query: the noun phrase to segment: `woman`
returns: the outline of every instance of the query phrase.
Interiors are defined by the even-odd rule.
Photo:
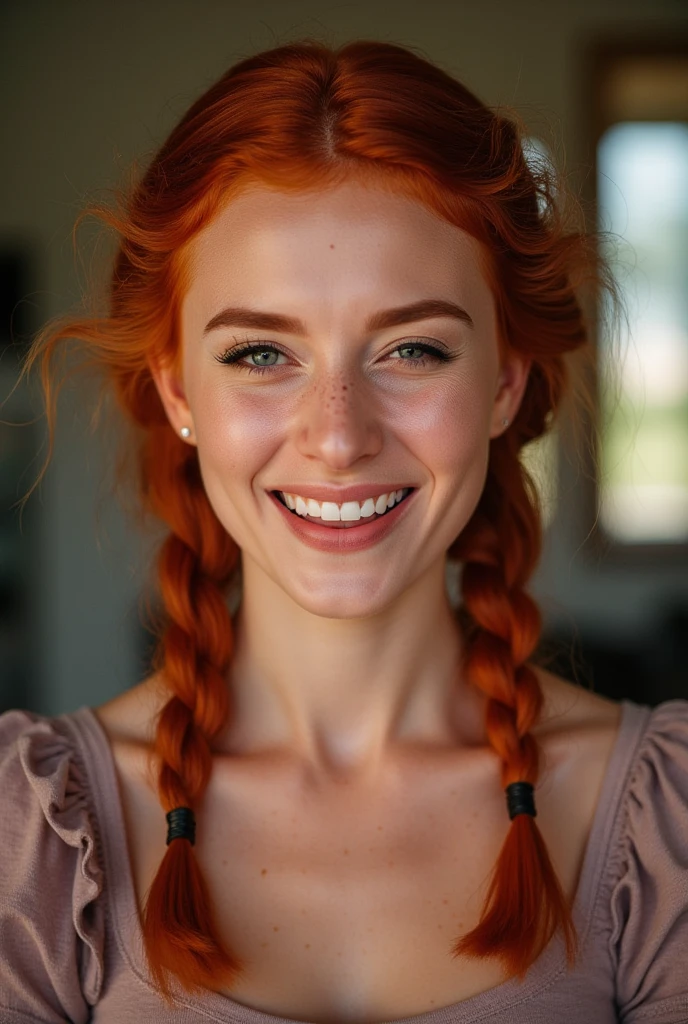
[[[575,284],[611,280],[586,234],[568,230],[548,175],[528,169],[516,125],[489,110],[459,83],[406,48],[364,40],[333,50],[314,42],[295,43],[241,61],[192,106],[120,210],[100,213],[120,233],[108,314],[51,325],[36,341],[26,367],[40,359],[50,407],[57,375],[51,360],[66,339],[80,338],[103,369],[131,428],[143,506],[170,527],[158,563],[165,614],[153,676],[103,706],[49,719],[15,710],[2,717],[3,896],[0,1001],[7,1021],[276,1021],[587,1021],[688,1020],[688,701],[621,705],[579,689],[533,664],[541,615],[525,588],[538,559],[541,532],[536,493],[518,458],[522,446],[548,429],[566,391],[566,355],[586,344],[586,328]],[[454,612],[444,583],[447,558],[461,565],[461,609]],[[238,607],[230,608],[231,585],[240,585]]]

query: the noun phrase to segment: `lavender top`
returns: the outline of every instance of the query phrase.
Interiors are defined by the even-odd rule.
[[[169,1012],[156,993],[147,972],[115,768],[108,740],[92,710],[87,707],[52,719],[19,710],[0,715],[0,1019],[3,1024],[63,1022],[106,1024],[154,1024],[172,1020],[180,1024],[286,1024],[285,1019],[253,1009],[217,993],[180,997],[179,1009]],[[574,971],[567,970],[563,940],[557,933],[521,984],[516,978],[459,1003],[404,1019],[398,1024],[554,1024],[607,1024],[618,1023],[688,1024],[688,700],[670,700],[653,708],[623,700],[620,729],[607,768],[586,849],[573,911],[582,951]]]

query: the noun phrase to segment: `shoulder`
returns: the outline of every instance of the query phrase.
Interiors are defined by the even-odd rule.
[[[571,780],[578,794],[588,791],[592,812],[613,750],[619,734],[623,711],[621,704],[566,680],[542,668],[533,666],[541,688],[543,699],[541,715],[532,732],[542,751],[542,774],[550,772],[555,776]]]
[[[143,802],[141,813],[147,814],[157,802],[157,782],[154,756],[155,734],[158,715],[172,695],[159,674],[153,674],[109,701],[92,709],[109,743],[110,750],[116,768],[125,815],[129,825],[132,805]]]
[[[544,753],[544,770],[550,769],[553,783],[549,788],[556,797],[549,816],[557,825],[551,837],[552,845],[575,834],[577,819],[592,822],[597,798],[606,782],[604,827],[597,832],[607,837],[600,857],[601,871],[596,902],[596,927],[602,928],[612,961],[620,1018],[629,1024],[651,1021],[683,1022],[688,1020],[688,778],[688,699],[675,699],[651,706],[628,701],[617,703],[538,669],[544,700],[542,717],[535,732]],[[565,815],[557,816],[556,807],[565,808]],[[580,816],[581,801],[586,815]]]
[[[614,961],[619,1004],[625,1021],[658,1020],[670,1022],[688,1020],[688,815],[688,699],[672,699],[651,708],[633,704],[633,719],[628,731],[630,749],[602,884],[602,894],[609,913],[609,945]]]
[[[78,720],[81,712],[52,718],[23,710],[10,710],[0,715],[0,807],[4,813],[3,822],[12,824],[8,817],[16,808],[21,822],[31,812],[49,822],[58,823],[65,836],[78,821],[85,821],[88,784],[80,752]]]
[[[171,695],[160,674],[152,674],[141,682],[133,686],[109,701],[92,709],[112,744],[130,744],[151,746],[154,741],[156,719],[158,714]]]
[[[614,730],[619,723],[622,711],[620,703],[571,682],[538,666],[532,666],[540,684],[543,695],[543,707],[539,722],[534,733],[543,739],[588,730],[602,730],[608,728]]]
[[[4,867],[0,873],[0,992],[12,1007],[44,1020],[56,1013],[82,1020],[87,1003],[95,1002],[102,982],[104,913],[99,900],[103,887],[103,875],[96,851],[97,842],[88,784],[71,715],[53,719],[20,710],[12,710],[0,715],[0,813],[3,825],[0,835],[0,859]]]

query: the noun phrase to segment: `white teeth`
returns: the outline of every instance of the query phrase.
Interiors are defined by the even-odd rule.
[[[375,501],[371,498],[367,498],[360,507],[360,514],[363,519],[368,519],[369,516],[375,515]],[[352,502],[351,505],[357,505],[357,502]],[[344,507],[342,504],[342,512],[344,511]]]
[[[288,508],[302,516],[310,516],[314,518],[321,518],[326,521],[357,521],[361,518],[367,518],[376,513],[380,515],[400,501],[403,496],[408,493],[408,489],[401,489],[373,498],[367,498],[362,503],[355,501],[343,502],[341,506],[336,503],[327,501],[321,502],[311,498],[305,499],[296,494],[285,492],[279,492]]]

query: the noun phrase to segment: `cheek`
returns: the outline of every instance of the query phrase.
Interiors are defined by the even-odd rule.
[[[438,483],[464,477],[468,467],[474,464],[481,467],[485,461],[489,445],[490,405],[485,392],[484,380],[466,379],[446,382],[417,396],[404,410],[403,435],[408,446],[432,473]]]
[[[430,554],[448,550],[472,517],[484,488],[489,459],[491,404],[484,377],[467,376],[426,393],[424,401],[415,403],[407,418],[403,436],[406,445],[430,475],[432,492],[429,527],[432,540],[428,550]]]
[[[233,491],[244,487],[266,463],[280,443],[285,421],[284,410],[279,402],[268,402],[262,394],[249,395],[248,389],[222,390],[218,392],[206,390],[194,416],[200,466],[213,505],[213,495],[220,492],[231,497]]]

